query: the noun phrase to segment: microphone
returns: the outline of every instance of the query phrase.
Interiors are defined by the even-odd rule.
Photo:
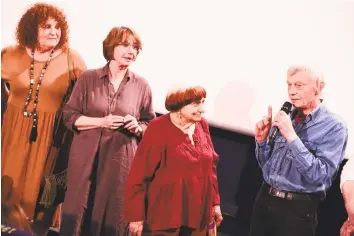
[[[278,134],[279,132],[279,128],[274,126],[274,127],[271,128],[270,133],[268,137],[268,143],[271,145],[273,145],[274,140]],[[286,112],[284,113],[289,114],[291,110],[292,106],[293,105],[289,102],[285,102],[280,110]]]

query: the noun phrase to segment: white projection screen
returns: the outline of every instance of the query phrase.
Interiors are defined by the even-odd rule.
[[[89,69],[100,67],[106,63],[102,54],[102,41],[113,26],[123,25],[133,28],[143,40],[143,50],[131,69],[148,80],[152,89],[155,110],[160,113],[165,113],[164,102],[167,91],[177,85],[200,85],[207,88],[206,117],[212,125],[245,134],[254,135],[254,124],[267,112],[267,106],[272,105],[274,114],[287,99],[286,70],[291,65],[305,65],[313,68],[324,75],[326,85],[324,92],[324,102],[333,112],[337,113],[346,121],[349,131],[349,140],[347,152],[347,158],[354,155],[354,0],[252,0],[176,0],[172,1],[166,0],[63,0],[59,1],[46,1],[63,9],[70,25],[70,46],[81,54]],[[29,5],[37,1],[29,0],[2,0],[2,26],[1,47],[15,44],[14,33],[17,22]]]

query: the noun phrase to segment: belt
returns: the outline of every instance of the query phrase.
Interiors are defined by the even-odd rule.
[[[286,191],[281,190],[277,188],[275,188],[264,182],[263,185],[266,188],[268,195],[277,197],[288,200],[292,200],[309,201],[320,200],[320,195],[315,193],[298,193]]]

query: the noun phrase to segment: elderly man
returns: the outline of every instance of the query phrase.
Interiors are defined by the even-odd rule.
[[[321,92],[324,86],[323,80],[310,69],[303,67],[290,67],[287,74],[288,95],[294,108],[289,116],[283,111],[279,111],[272,120],[272,108],[268,107],[268,115],[256,124],[255,130],[256,148],[256,157],[263,172],[264,182],[258,194],[254,207],[251,225],[250,235],[275,236],[300,236],[314,235],[317,224],[317,210],[319,201],[325,197],[325,192],[331,185],[340,164],[344,157],[348,136],[346,127],[337,116],[329,112],[325,105],[321,103]],[[277,127],[280,131],[273,141],[269,142],[269,134],[272,127]]]
[[[345,203],[345,205],[348,215],[348,219],[343,225],[341,229],[341,236],[349,236],[354,235],[354,156],[352,156],[348,161],[344,167],[341,176],[341,189]]]

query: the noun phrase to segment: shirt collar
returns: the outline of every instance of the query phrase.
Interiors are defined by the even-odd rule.
[[[311,121],[312,120],[316,120],[318,116],[322,113],[322,111],[326,110],[326,108],[324,104],[322,103],[320,103],[310,114],[306,116],[306,118],[304,122],[307,123]],[[295,119],[295,118],[297,114],[297,110],[295,107],[291,112],[291,118],[292,120]]]
[[[98,71],[99,79],[106,78],[108,78],[109,74],[109,62],[103,67],[98,69]],[[134,80],[134,76],[132,72],[128,69],[123,79],[127,79],[128,82],[130,79]]]

